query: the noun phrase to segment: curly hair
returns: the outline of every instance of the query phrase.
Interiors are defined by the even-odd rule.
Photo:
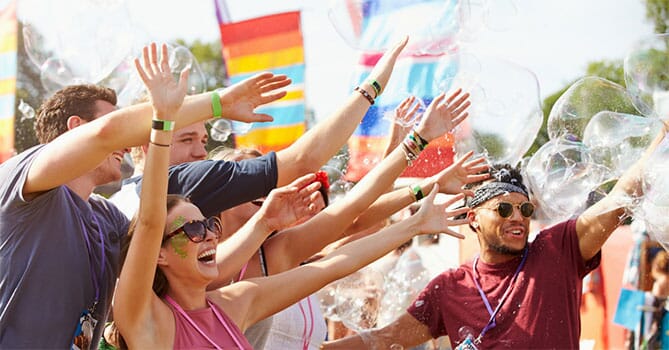
[[[43,144],[50,142],[57,137],[68,131],[67,122],[68,118],[76,115],[87,121],[92,121],[97,111],[96,101],[102,100],[110,103],[115,106],[117,102],[116,94],[113,89],[94,85],[84,84],[86,85],[79,85],[69,86],[56,92],[55,94],[44,102],[40,108],[36,117],[34,128],[39,142]]]

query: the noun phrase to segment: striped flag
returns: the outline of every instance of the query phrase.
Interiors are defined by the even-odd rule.
[[[453,77],[457,71],[457,60],[453,60],[446,54],[419,54],[407,48],[408,54],[403,54],[397,61],[388,87],[370,108],[348,143],[350,156],[346,177],[349,181],[358,181],[376,164],[380,161],[388,141],[390,121],[383,116],[394,109],[406,96],[413,95],[423,100],[426,106],[444,89],[451,86],[439,86],[437,78]],[[397,36],[388,32],[394,21],[401,21],[408,11],[424,10],[434,6],[442,8],[444,0],[405,0],[397,2],[367,0],[362,9],[349,9],[362,15],[351,15],[353,29],[360,38],[363,47],[381,47],[380,39],[389,39]],[[424,177],[433,175],[453,162],[453,139],[449,134],[432,141],[422,153],[417,161],[401,175],[407,177]],[[382,54],[366,53],[361,56],[359,65],[354,73],[353,86],[360,84],[367,76]],[[442,42],[447,42],[450,38],[438,38]],[[374,43],[365,43],[372,39]]]
[[[16,0],[11,0],[7,1],[0,1],[0,164],[12,156],[14,152],[14,121],[17,57],[17,31],[16,8]]]
[[[235,135],[236,146],[259,149],[263,153],[273,150],[279,150],[287,147],[305,132],[305,110],[304,87],[305,67],[303,41],[300,26],[300,12],[296,11],[271,15],[233,23],[220,23],[220,28],[224,59],[231,85],[261,72],[270,71],[276,74],[285,74],[293,81],[286,96],[280,100],[259,108],[256,112],[269,114],[274,118],[274,122],[254,124],[248,133]]]

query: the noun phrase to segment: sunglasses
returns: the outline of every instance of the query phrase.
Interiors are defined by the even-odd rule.
[[[191,242],[198,243],[204,241],[208,230],[214,233],[217,239],[221,237],[222,231],[222,225],[220,219],[213,216],[203,220],[191,220],[163,237],[163,243],[183,231]]]
[[[518,204],[514,204],[507,202],[499,202],[496,208],[492,208],[480,207],[483,209],[495,210],[503,218],[507,218],[511,217],[513,213],[514,207],[518,208],[520,212],[523,217],[528,218],[532,216],[536,207],[530,202],[525,202]]]

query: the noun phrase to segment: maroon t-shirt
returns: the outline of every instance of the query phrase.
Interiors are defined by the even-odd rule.
[[[601,253],[585,263],[581,257],[574,219],[543,230],[529,246],[526,262],[508,296],[496,317],[496,326],[487,332],[478,348],[482,349],[503,348],[528,349],[543,348],[574,349],[579,347],[580,327],[580,317],[579,313],[583,277],[599,265]],[[449,334],[454,347],[461,342],[460,329],[464,326],[470,329],[476,338],[487,324],[490,316],[473,280],[472,260],[456,269],[445,271],[430,282],[407,310],[415,318],[428,326],[433,338]],[[520,257],[495,265],[486,264],[479,259],[477,266],[480,284],[493,310],[497,307],[500,299],[510,284],[511,280],[521,261]]]

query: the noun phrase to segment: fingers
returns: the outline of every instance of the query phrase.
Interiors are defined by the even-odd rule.
[[[138,58],[135,58],[134,61],[134,65],[135,63],[136,70],[139,75],[141,79],[145,84],[147,83],[149,78],[147,76]]]
[[[490,176],[490,174],[485,173],[487,174],[469,175],[468,175],[466,179],[466,183],[473,183],[482,181],[487,180]]]
[[[171,70],[169,66],[168,54],[167,45],[163,43],[161,46],[161,52],[160,71],[162,72],[171,74]]]
[[[462,88],[458,88],[457,90],[452,93],[446,101],[446,104],[450,105],[457,96],[463,91]]]
[[[273,102],[280,99],[284,97],[287,93],[286,91],[278,91],[272,93],[261,96],[260,101],[257,105],[269,104],[267,103]]]
[[[289,186],[293,186],[299,188],[297,189],[302,189],[313,182],[316,178],[316,175],[312,173],[309,173],[298,178],[291,182]]]
[[[287,76],[283,75],[278,75],[271,78],[263,81],[259,83],[260,87],[260,92],[265,93],[285,87],[291,84],[292,80],[287,78]]]
[[[464,235],[454,231],[450,229],[445,229],[443,233],[454,237],[460,239],[464,239],[465,237]]]
[[[262,114],[254,113],[251,122],[270,122],[274,120],[273,117],[267,114]]]
[[[468,152],[457,160],[454,164],[455,166],[459,166],[461,165],[475,153],[472,151],[468,151]]]

